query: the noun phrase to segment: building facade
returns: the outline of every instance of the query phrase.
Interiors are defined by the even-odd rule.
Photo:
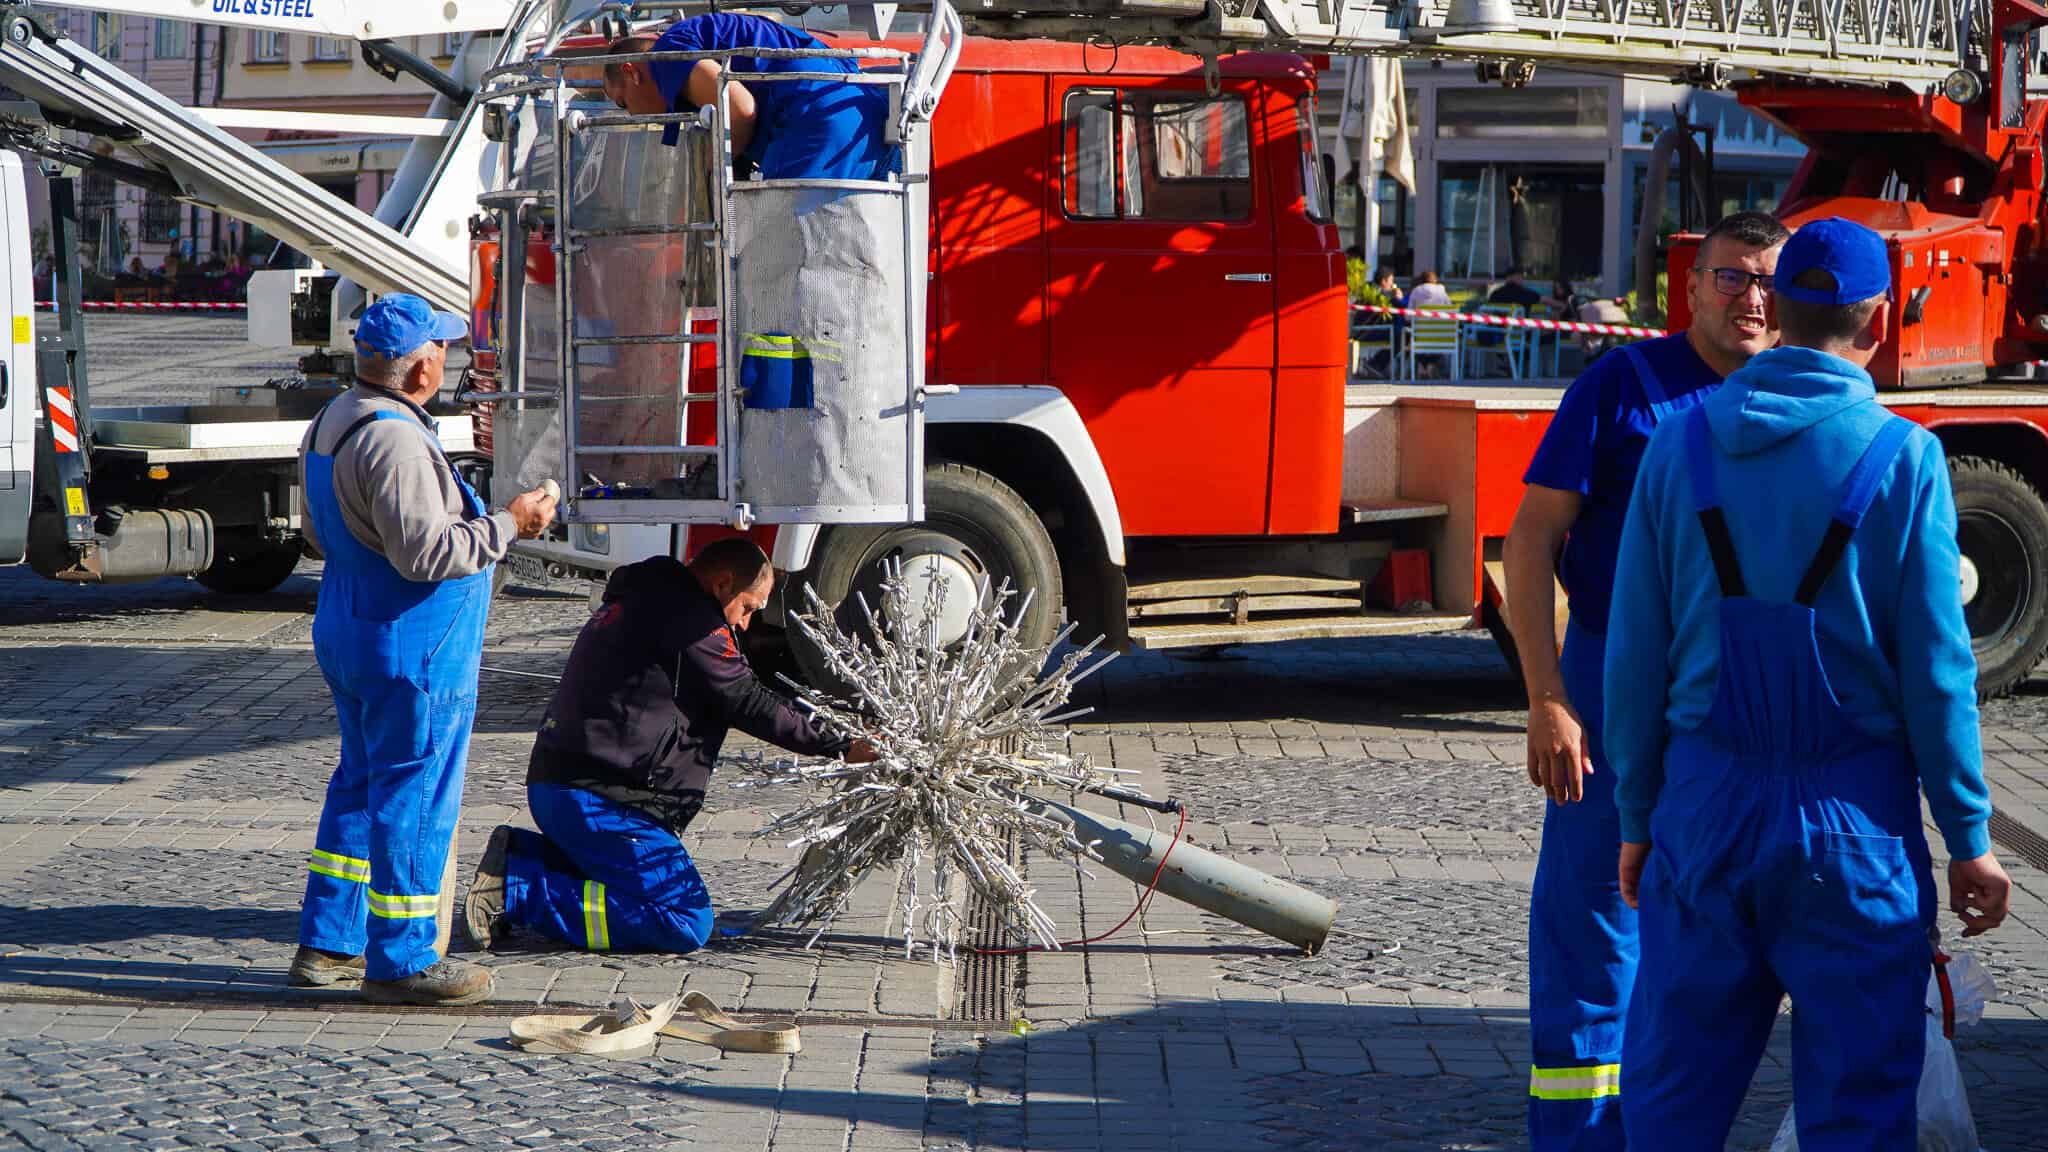
[[[60,32],[181,104],[321,112],[420,116],[432,102],[430,90],[409,75],[390,81],[364,63],[354,40],[288,35],[281,32],[60,8],[49,11]],[[173,254],[188,268],[215,258],[260,265],[273,258],[275,242],[256,228],[156,191],[120,184],[102,173],[87,173],[78,188],[83,247],[88,269],[108,277],[135,270],[156,273]],[[353,135],[288,128],[231,130],[297,172],[364,209],[373,209],[411,141],[409,137]],[[458,36],[404,38],[399,43],[445,67],[453,62]],[[31,210],[38,228],[47,220],[46,198],[34,188]]]
[[[1406,277],[1431,269],[1453,283],[1490,284],[1518,266],[1534,284],[1568,278],[1579,291],[1614,296],[1630,291],[1647,173],[1658,136],[1682,120],[1694,126],[1703,152],[1711,141],[1713,176],[1704,211],[1695,204],[1686,222],[1698,228],[1733,210],[1775,207],[1804,153],[1803,146],[1739,105],[1731,95],[1653,81],[1539,70],[1527,87],[1509,88],[1477,79],[1470,65],[1411,63],[1404,74],[1416,183],[1413,195],[1385,176],[1376,180],[1381,225],[1367,262],[1390,265]],[[1657,227],[1660,237],[1680,228],[1679,166],[1674,158]],[[1323,79],[1321,120],[1334,133],[1342,97],[1342,70],[1334,69]],[[1339,184],[1337,207],[1346,245],[1357,244],[1357,188]]]

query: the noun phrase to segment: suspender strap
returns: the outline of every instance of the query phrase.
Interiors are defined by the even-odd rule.
[[[1719,501],[1713,458],[1714,449],[1704,407],[1696,407],[1688,414],[1685,432],[1687,459],[1698,516],[1724,597],[1741,597],[1746,595],[1746,587]]]
[[[1652,416],[1653,426],[1670,413],[1671,400],[1654,371],[1650,368],[1647,359],[1634,344],[1623,344],[1619,349],[1629,364],[1648,403]]]
[[[366,426],[374,421],[383,417],[379,414],[374,413],[360,418],[347,427],[331,448],[328,455],[338,457],[342,448],[352,437]]]
[[[1879,485],[1889,473],[1914,426],[1910,421],[1893,415],[1884,423],[1852,469],[1841,501],[1814,556],[1800,582],[1795,598],[1799,604],[1811,606],[1825,582],[1839,563],[1852,536],[1869,509]]]

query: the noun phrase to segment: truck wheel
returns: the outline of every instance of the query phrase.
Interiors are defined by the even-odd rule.
[[[941,637],[950,644],[963,634],[984,576],[991,596],[1006,578],[1015,594],[1013,609],[1028,589],[1034,593],[1020,625],[1019,639],[1028,644],[1047,644],[1057,632],[1062,592],[1059,561],[1049,534],[1031,507],[1013,489],[985,471],[953,462],[930,465],[925,474],[926,520],[912,525],[877,527],[833,527],[822,533],[808,569],[788,579],[783,602],[788,615],[806,610],[802,588],[807,584],[830,606],[842,630],[867,629],[855,592],[878,607],[882,560],[899,559],[916,592],[927,573],[936,572],[947,588]],[[809,684],[843,695],[847,687],[828,676],[821,652],[792,625],[786,633],[790,654]]]
[[[300,544],[296,539],[282,542],[266,539],[253,533],[223,533],[216,538],[214,559],[211,566],[193,577],[204,587],[223,594],[244,595],[260,594],[274,589],[292,575],[301,556]]]
[[[1984,457],[1959,456],[1949,461],[1957,513],[1964,611],[1978,665],[1978,694],[1986,699],[2007,694],[2033,671],[2048,648],[2048,509],[2039,493],[2014,469]]]

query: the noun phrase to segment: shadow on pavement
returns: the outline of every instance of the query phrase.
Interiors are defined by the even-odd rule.
[[[298,909],[115,904],[90,904],[56,907],[0,906],[0,972],[23,959],[4,955],[7,951],[153,939],[161,940],[166,954],[175,957],[212,943],[227,941],[261,941],[296,944],[299,920]]]
[[[927,1142],[955,1141],[977,1148],[1121,1147],[1229,1152],[1261,1147],[1316,1152],[1516,1149],[1524,1147],[1526,1023],[1520,1010],[1445,1009],[1224,1001],[1147,1010],[1020,1037],[938,1035],[931,1059],[869,1049],[862,1084],[904,1085],[904,1091],[846,1091],[692,1083],[671,1088],[680,1096],[922,1133]],[[2048,1100],[2048,1021],[1991,1019],[1962,1032],[1958,1045],[1982,1144],[1991,1152],[2037,1147]],[[1787,1027],[1782,1020],[1727,1147],[1766,1150],[1791,1100]],[[910,1092],[906,1075],[921,1080],[929,1070],[929,1098]]]

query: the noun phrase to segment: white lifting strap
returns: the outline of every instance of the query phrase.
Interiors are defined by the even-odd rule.
[[[578,1014],[539,1014],[516,1018],[511,1025],[512,1044],[526,1051],[577,1054],[623,1054],[651,1048],[658,1036],[686,1039],[725,1051],[792,1054],[801,1051],[800,1032],[794,1023],[743,1024],[725,1013],[705,994],[696,991],[649,1006],[630,998],[617,1003],[610,1012]]]

